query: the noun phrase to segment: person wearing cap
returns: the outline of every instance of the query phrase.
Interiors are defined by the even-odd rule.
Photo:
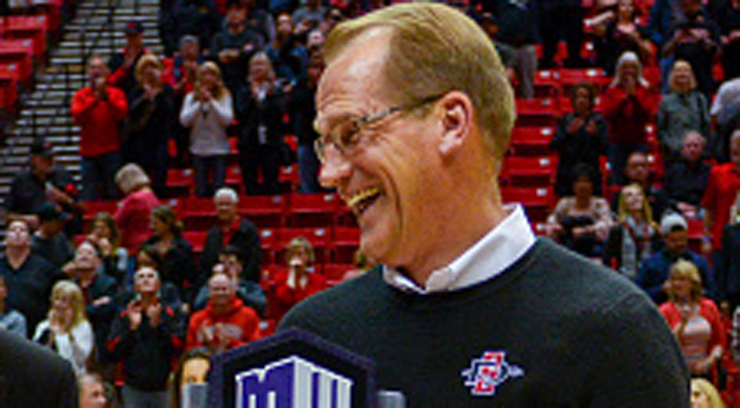
[[[661,304],[668,300],[669,289],[670,285],[669,278],[669,273],[671,265],[680,260],[686,260],[692,262],[699,269],[704,290],[706,296],[713,299],[715,295],[715,283],[714,276],[705,257],[692,251],[688,247],[688,225],[683,216],[677,213],[669,213],[662,218],[660,226],[663,237],[664,247],[641,263],[636,281],[637,285],[644,289],[657,304]]]
[[[113,199],[118,198],[118,191],[113,179],[116,172],[121,165],[121,139],[120,128],[129,111],[126,96],[122,90],[107,83],[108,69],[102,56],[94,55],[87,62],[88,85],[75,93],[71,106],[71,115],[80,127],[80,142],[79,149],[82,160],[82,190],[81,195],[84,200]]]
[[[74,258],[74,248],[70,242],[63,233],[65,223],[69,221],[72,217],[67,213],[63,212],[59,206],[51,203],[45,203],[40,209],[37,214],[40,224],[39,228],[34,234],[32,240],[32,247],[34,252],[44,258],[58,268],[60,268],[65,264]]]
[[[111,73],[108,78],[109,83],[122,89],[127,97],[129,104],[132,102],[133,92],[137,87],[137,82],[135,76],[135,68],[140,58],[144,55],[152,53],[143,45],[143,36],[144,28],[142,22],[137,20],[131,20],[126,25],[125,31],[126,41],[126,47],[113,55],[109,61],[108,67]]]
[[[41,140],[37,140],[31,145],[29,160],[30,168],[19,173],[12,182],[10,190],[5,199],[5,207],[8,220],[20,218],[27,222],[33,230],[39,225],[37,214],[42,205],[47,202],[60,205],[62,209],[73,215],[74,219],[68,223],[64,232],[69,236],[76,234],[81,230],[81,215],[84,211],[84,205],[77,199],[78,189],[71,176],[63,167],[55,165],[51,143]]]

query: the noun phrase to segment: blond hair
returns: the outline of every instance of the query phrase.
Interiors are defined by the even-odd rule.
[[[706,379],[702,378],[692,378],[691,381],[691,388],[697,387],[699,391],[705,394],[709,403],[709,408],[725,408],[726,406],[714,385]]]
[[[80,288],[77,284],[69,280],[62,280],[53,285],[52,292],[50,299],[51,303],[56,299],[62,296],[68,297],[71,306],[73,310],[72,325],[70,326],[75,327],[87,319],[86,317],[84,297]]]
[[[210,61],[206,61],[199,66],[197,70],[197,78],[194,90],[194,95],[197,100],[201,100],[201,94],[202,80],[203,76],[207,71],[215,74],[217,78],[216,83],[209,90],[213,97],[217,100],[219,100],[226,95],[230,93],[223,83],[221,70],[215,62]]]
[[[142,187],[146,187],[150,185],[150,179],[141,167],[134,163],[128,163],[119,169],[115,176],[115,181],[124,194],[128,194]]]
[[[290,241],[287,246],[286,256],[286,263],[289,263],[294,254],[301,249],[305,250],[307,257],[307,262],[308,266],[313,265],[315,261],[315,254],[314,249],[312,245],[308,239],[302,236],[297,236]]]
[[[671,280],[688,280],[691,284],[690,295],[691,301],[697,301],[701,299],[703,295],[702,288],[702,282],[700,274],[695,264],[686,260],[679,260],[671,266],[669,278]],[[677,296],[671,287],[668,292],[669,300],[673,302],[677,300]]]
[[[654,222],[652,215],[652,211],[643,188],[638,183],[632,183],[622,188],[619,198],[618,207],[618,218],[620,222],[624,222],[630,214],[627,208],[625,190],[630,189],[635,189],[640,191],[643,196],[642,210],[643,218],[647,224],[657,229],[657,226]]]
[[[144,79],[144,71],[147,67],[152,66],[162,71],[163,67],[159,59],[154,55],[150,54],[146,54],[140,57],[135,67],[135,77],[138,83],[142,83]]]
[[[401,106],[411,106],[452,91],[461,91],[470,98],[475,109],[475,119],[482,130],[487,147],[492,150],[496,158],[501,159],[506,151],[516,116],[513,92],[502,63],[492,41],[474,21],[459,11],[446,5],[430,3],[406,3],[386,7],[356,19],[341,23],[331,30],[324,46],[325,58],[331,64],[353,40],[372,29],[388,29],[391,35],[389,51],[383,67],[384,89],[389,97]]]
[[[683,60],[676,60],[673,65],[668,79],[669,87],[671,92],[682,92],[678,88],[676,81],[676,76],[675,72],[678,65],[680,64],[684,65],[688,67],[690,72],[690,80],[689,91],[697,89],[697,84],[696,77],[693,70],[691,66],[687,61]]]

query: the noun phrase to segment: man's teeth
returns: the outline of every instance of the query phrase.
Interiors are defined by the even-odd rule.
[[[350,197],[346,202],[349,207],[355,207],[364,200],[375,195],[379,193],[380,189],[373,187],[362,190]]]

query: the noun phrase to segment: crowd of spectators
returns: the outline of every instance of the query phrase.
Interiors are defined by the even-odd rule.
[[[70,112],[81,128],[82,188],[55,162],[51,145],[40,140],[31,147],[30,169],[16,176],[6,202],[9,223],[0,262],[0,327],[47,345],[72,362],[81,377],[81,398],[111,398],[101,380],[113,381],[122,387],[123,406],[166,406],[170,366],[182,356],[178,376],[189,364],[261,337],[265,319],[279,320],[294,304],[328,286],[325,278],[313,270],[315,255],[309,241],[298,237],[289,243],[282,272],[264,282],[259,231],[252,222],[238,213],[239,200],[284,192],[278,177],[280,166],[297,159],[301,193],[322,192],[316,177],[319,162],[313,149],[316,86],[323,70],[322,45],[328,30],[342,20],[383,5],[375,1],[336,2],[272,0],[265,4],[252,0],[163,0],[158,23],[166,55],[155,55],[143,45],[143,24],[134,20],[125,27],[127,46],[108,61],[97,55],[87,61],[88,84],[74,95]],[[560,117],[549,147],[558,158],[555,191],[559,199],[547,221],[547,233],[565,246],[604,263],[642,287],[660,308],[681,344],[693,374],[715,378],[722,355],[740,347],[728,341],[720,310],[734,310],[740,303],[740,143],[740,82],[737,57],[740,40],[740,0],[726,0],[705,8],[699,0],[656,0],[650,9],[636,0],[598,1],[592,17],[579,1],[499,1],[473,4],[451,3],[475,16],[495,43],[521,98],[534,98],[536,69],[556,67],[557,40],[567,40],[565,67],[599,67],[611,78],[603,83],[577,83],[570,90],[571,110]],[[167,196],[168,168],[193,167],[194,195],[214,199],[216,213],[198,258],[174,210],[159,201]],[[86,231],[81,228],[86,200],[121,199],[116,214],[97,213]],[[230,154],[235,154],[242,180],[239,191],[225,186]],[[594,54],[582,54],[585,26],[594,43]],[[700,245],[690,246],[690,232],[698,224]],[[287,147],[285,135],[296,135],[297,152]],[[724,83],[718,88],[714,68],[722,65]]]

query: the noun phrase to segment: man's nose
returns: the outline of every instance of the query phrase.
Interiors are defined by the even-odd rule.
[[[345,155],[334,148],[330,147],[324,152],[325,159],[321,166],[319,174],[319,181],[322,187],[327,188],[337,187],[341,179],[348,177],[351,171],[352,164]]]

